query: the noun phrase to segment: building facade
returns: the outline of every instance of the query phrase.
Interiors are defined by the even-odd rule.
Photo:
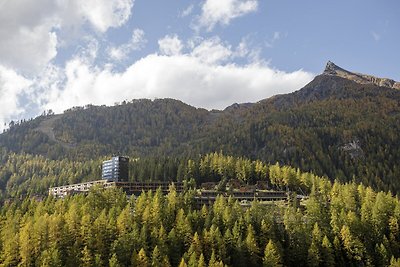
[[[102,167],[102,179],[104,180],[118,182],[127,182],[129,179],[129,159],[128,157],[116,156],[117,157],[113,157],[109,160],[103,162]]]
[[[102,179],[103,180],[92,181],[55,187],[49,188],[49,195],[53,195],[54,197],[61,198],[71,195],[84,193],[88,193],[91,187],[97,186],[97,187],[105,189],[114,188],[120,188],[129,196],[139,196],[142,192],[146,192],[151,190],[154,192],[160,188],[163,194],[167,194],[169,191],[171,185],[173,184],[177,193],[183,192],[183,182],[171,182],[173,181],[165,182],[121,182],[109,181]]]

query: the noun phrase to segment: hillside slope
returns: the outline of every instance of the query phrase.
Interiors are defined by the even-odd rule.
[[[99,106],[89,106],[68,110],[61,115],[41,117],[11,128],[0,136],[0,145],[10,151],[38,154],[54,159],[68,158],[81,160],[92,159],[117,153],[134,156],[185,157],[216,151],[222,151],[226,154],[264,160],[271,163],[279,162],[342,181],[357,180],[379,189],[399,191],[400,157],[400,91],[396,89],[397,83],[388,79],[375,78],[369,75],[354,74],[328,62],[325,71],[303,88],[293,93],[275,96],[253,104],[233,105],[223,111],[210,111],[192,107],[174,99],[136,100],[113,107]],[[43,131],[43,125],[47,126],[48,131]]]

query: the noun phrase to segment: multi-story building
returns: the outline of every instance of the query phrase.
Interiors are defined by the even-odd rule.
[[[113,157],[109,160],[103,162],[102,167],[102,179],[109,181],[120,182],[127,182],[129,179],[129,157],[116,156],[114,157]]]
[[[169,192],[169,187],[174,183],[175,191],[179,193],[183,191],[183,182],[174,182],[170,181],[162,182],[158,181],[148,182],[121,182],[109,181],[102,179],[103,180],[92,181],[55,187],[49,188],[49,194],[59,198],[63,198],[69,195],[84,193],[88,193],[91,187],[98,186],[96,187],[105,189],[114,188],[120,188],[129,196],[139,196],[142,192],[146,192],[151,190],[154,192],[160,188],[165,195]]]
[[[90,188],[94,186],[105,189],[112,188],[120,188],[129,196],[138,196],[143,192],[160,189],[164,195],[170,191],[170,187],[173,183],[177,193],[184,192],[184,182],[163,181],[129,182],[129,157],[116,156],[102,163],[102,180],[92,181],[49,188],[49,194],[61,198],[73,194],[85,193],[89,192]],[[262,202],[279,201],[286,201],[288,197],[288,192],[280,191],[259,190],[255,188],[248,187],[239,189],[231,188],[230,192],[220,192],[215,190],[215,183],[208,183],[206,188],[203,187],[194,198],[196,204],[199,208],[203,205],[212,205],[215,201],[218,195],[222,195],[226,197],[231,197],[244,205],[254,200]],[[208,186],[212,190],[207,190]],[[235,187],[242,186],[240,184]],[[301,199],[305,198],[302,195]]]

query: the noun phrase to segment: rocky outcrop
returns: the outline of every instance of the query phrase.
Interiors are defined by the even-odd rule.
[[[349,154],[352,159],[354,159],[365,156],[364,155],[364,153],[361,147],[361,146],[360,142],[358,138],[356,138],[351,141],[351,142],[344,144],[341,148],[341,149]]]
[[[391,88],[400,90],[400,82],[397,82],[391,79],[374,77],[374,76],[357,73],[354,73],[341,68],[330,61],[328,61],[328,62],[325,69],[323,73],[323,75],[327,75],[338,76],[343,78],[348,79],[361,84],[374,84],[379,86]]]

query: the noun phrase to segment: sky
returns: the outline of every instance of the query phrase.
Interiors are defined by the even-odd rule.
[[[292,92],[302,87],[323,71],[328,59],[347,70],[400,80],[400,0],[341,0],[331,1],[309,0],[298,1],[286,0],[169,0],[0,0],[0,129],[5,129],[11,120],[29,119],[49,110],[59,113],[74,106],[95,105],[109,105],[140,98],[175,98],[194,106],[209,109],[222,109],[234,103],[256,102],[274,95]]]

